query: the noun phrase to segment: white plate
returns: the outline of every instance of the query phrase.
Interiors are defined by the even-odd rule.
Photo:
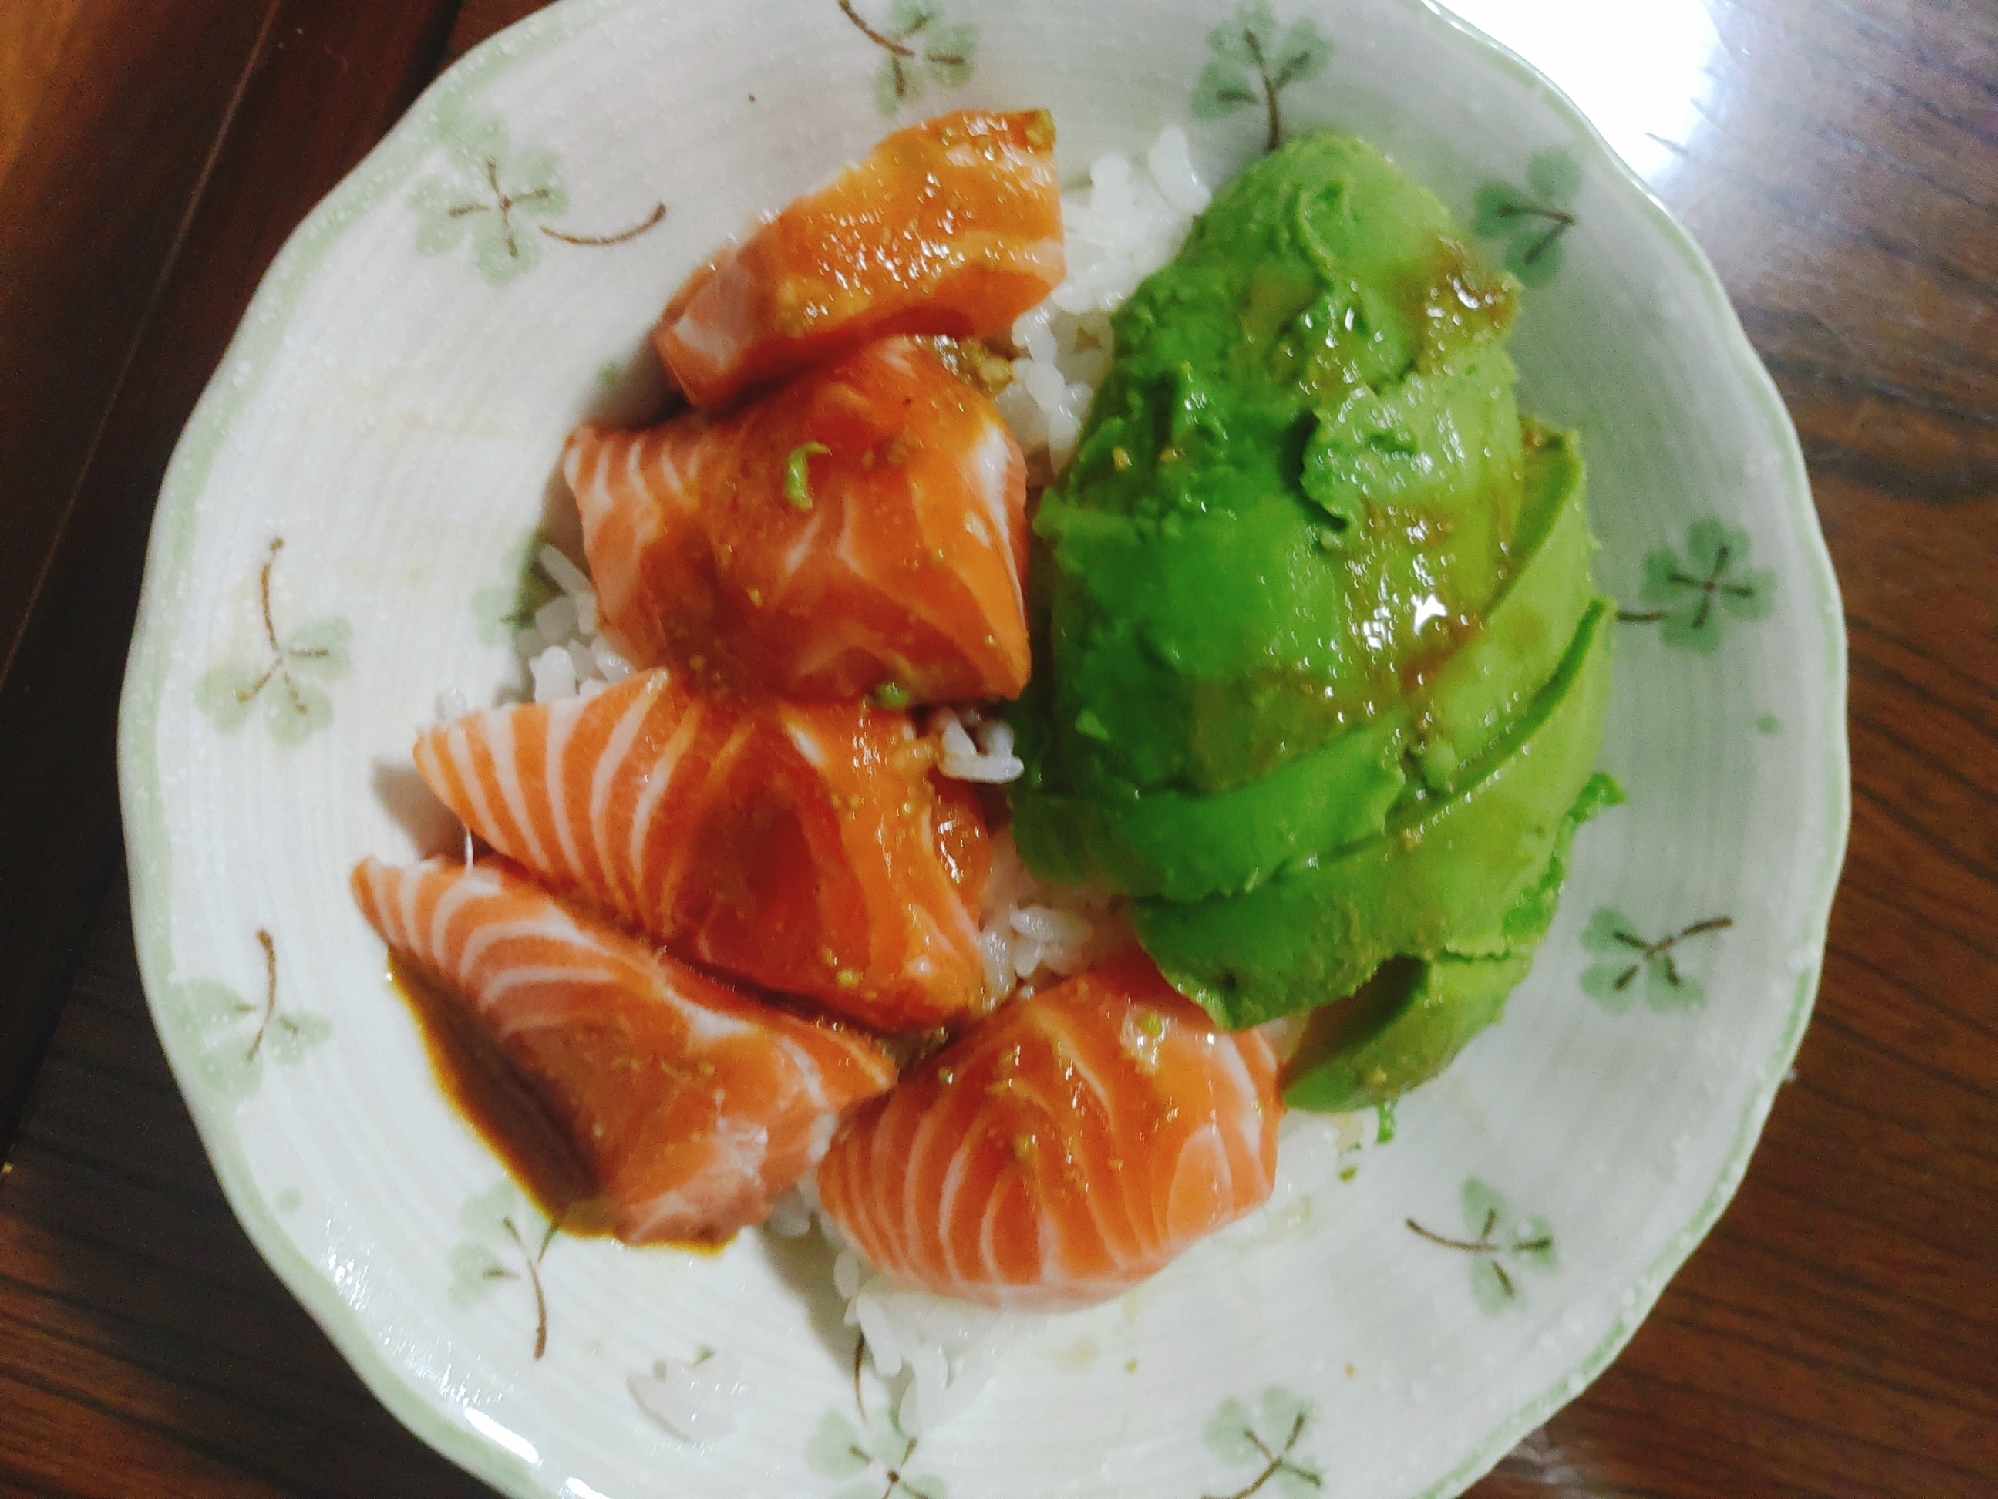
[[[1606,1365],[1732,1194],[1808,1016],[1847,819],[1841,613],[1792,430],[1706,262],[1561,96],[1511,55],[1413,0],[1293,0],[1269,7],[1175,1],[774,0],[722,10],[682,0],[565,0],[454,67],[298,232],[274,265],[176,453],[160,503],[121,723],[123,792],[142,969],[163,1041],[232,1205],[260,1250],[386,1404],[433,1445],[509,1493],[570,1496],[1179,1495],[1444,1495],[1460,1490]],[[849,1341],[817,1254],[748,1233],[712,1258],[557,1238],[536,1261],[540,1225],[444,1099],[345,884],[357,856],[413,854],[428,836],[406,751],[447,686],[483,699],[514,671],[504,633],[525,537],[566,502],[554,470],[564,433],[589,406],[645,380],[645,332],[667,293],[714,244],[905,121],[947,106],[1053,107],[1065,172],[1186,120],[1201,164],[1219,177],[1262,146],[1268,114],[1244,28],[1255,32],[1286,130],[1326,123],[1371,137],[1444,198],[1531,282],[1513,341],[1526,409],[1583,432],[1603,585],[1626,606],[1604,760],[1631,798],[1584,831],[1561,916],[1504,1022],[1401,1108],[1396,1140],[1342,1155],[1329,1124],[1308,1120],[1286,1139],[1279,1202],[1119,1302],[1065,1320],[1013,1350],[973,1410],[915,1445],[856,1410]],[[702,1447],[679,1441],[638,1408],[627,1378],[706,1346],[734,1353],[757,1392],[734,1435]]]

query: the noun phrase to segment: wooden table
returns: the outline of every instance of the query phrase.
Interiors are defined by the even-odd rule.
[[[1482,1497],[1998,1494],[1998,11],[1989,0],[1705,0],[1717,41],[1691,118],[1659,125],[1661,194],[1708,248],[1798,423],[1845,596],[1852,654],[1853,837],[1815,1019],[1740,1196],[1612,1370],[1473,1491]],[[224,1206],[145,1017],[119,864],[111,746],[116,697],[153,499],[171,445],[264,268],[289,231],[453,56],[536,5],[530,0],[6,0],[0,7],[0,932],[0,1143],[0,1490],[38,1494],[455,1495],[481,1491],[378,1408],[252,1251]],[[1524,37],[1544,14],[1588,12],[1610,68],[1617,24],[1665,0],[1515,0]]]

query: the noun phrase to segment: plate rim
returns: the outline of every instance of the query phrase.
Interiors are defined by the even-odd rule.
[[[265,1263],[324,1333],[374,1397],[420,1440],[484,1482],[519,1499],[551,1499],[565,1490],[501,1445],[448,1418],[379,1347],[328,1276],[294,1244],[251,1173],[231,1106],[191,1086],[191,1064],[177,1057],[160,1005],[175,971],[170,925],[172,863],[156,749],[158,717],[178,627],[185,617],[195,516],[234,420],[260,386],[299,302],[323,260],[345,233],[411,177],[432,148],[424,121],[442,100],[470,97],[511,67],[583,32],[592,22],[634,0],[558,0],[478,45],[432,81],[376,145],[296,227],[272,261],[179,438],[163,479],[150,532],[137,618],[121,695],[117,758],[135,946],[149,1014],[229,1208]],[[1604,168],[1608,189],[1634,200],[1653,232],[1688,264],[1702,300],[1699,312],[1754,397],[1757,416],[1781,462],[1768,485],[1781,496],[1770,506],[1802,544],[1803,582],[1824,638],[1820,685],[1831,729],[1818,745],[1833,801],[1804,935],[1812,956],[1798,977],[1787,1020],[1739,1119],[1718,1175],[1700,1207],[1646,1269],[1610,1331],[1563,1376],[1501,1418],[1458,1466],[1412,1499],[1443,1499],[1459,1493],[1601,1374],[1634,1334],[1678,1269],[1705,1238],[1738,1189],[1815,1004],[1833,902],[1849,837],[1851,789],[1847,730],[1847,642],[1840,594],[1794,425],[1707,255],[1566,94],[1526,59],[1434,0],[1389,0],[1432,30],[1439,45],[1463,48],[1536,90],[1572,128],[1578,149]],[[1335,0],[1304,0],[1315,11]]]

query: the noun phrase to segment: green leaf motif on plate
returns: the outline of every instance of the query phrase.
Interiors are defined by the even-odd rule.
[[[195,1071],[207,1088],[228,1102],[239,1103],[257,1094],[263,1080],[266,1057],[275,1066],[292,1067],[331,1036],[331,1022],[325,1016],[286,1009],[279,1005],[275,943],[265,928],[255,934],[264,954],[266,976],[263,1004],[253,1003],[222,983],[211,980],[180,981],[169,986],[163,1007],[170,1027],[195,1045]]]
[[[1222,1495],[1203,1495],[1203,1499],[1244,1499],[1261,1492],[1273,1492],[1287,1499],[1302,1499],[1323,1493],[1324,1475],[1314,1459],[1298,1450],[1315,1413],[1312,1401],[1276,1385],[1263,1391],[1254,1416],[1235,1398],[1224,1402],[1202,1431],[1207,1447],[1229,1466],[1254,1465],[1255,1470],[1244,1486]]]
[[[547,1300],[539,1269],[560,1224],[546,1220],[527,1204],[511,1180],[502,1180],[484,1193],[474,1194],[460,1207],[459,1222],[464,1238],[452,1247],[446,1262],[451,1273],[446,1297],[455,1308],[471,1308],[486,1300],[505,1283],[525,1281],[531,1291],[535,1315],[533,1357],[538,1361],[545,1355],[549,1329]]]
[[[1584,950],[1598,959],[1581,974],[1581,988],[1611,1014],[1630,1012],[1640,991],[1648,1008],[1659,1014],[1703,1008],[1706,997],[1703,985],[1679,967],[1675,948],[1687,939],[1731,928],[1733,920],[1725,915],[1704,918],[1656,940],[1646,938],[1623,911],[1607,906],[1596,909],[1581,939]]]
[[[495,1252],[482,1244],[462,1240],[452,1248],[447,1261],[451,1274],[447,1296],[452,1305],[463,1308],[477,1305],[492,1294],[500,1281],[518,1277],[504,1266]]]
[[[883,1409],[864,1421],[865,1431],[836,1411],[828,1410],[803,1448],[803,1458],[812,1471],[832,1481],[858,1480],[835,1492],[831,1499],[888,1499],[894,1495],[908,1499],[948,1499],[945,1481],[934,1475],[912,1475],[907,1471],[919,1443],[902,1432],[891,1411]]]
[[[977,38],[975,25],[950,21],[943,6],[934,0],[891,0],[881,20],[869,21],[851,0],[838,0],[839,8],[848,21],[883,54],[873,82],[876,105],[883,116],[893,117],[902,107],[921,98],[928,81],[943,87],[959,87],[970,79],[975,65]]]
[[[1234,17],[1208,34],[1208,46],[1212,56],[1196,82],[1190,107],[1196,119],[1220,119],[1247,107],[1261,106],[1266,120],[1265,150],[1274,150],[1284,136],[1280,97],[1285,89],[1322,71],[1333,49],[1310,18],[1300,18],[1281,29],[1269,0],[1248,0],[1237,7]]]
[[[1465,1237],[1458,1238],[1438,1233],[1411,1217],[1404,1221],[1410,1230],[1432,1244],[1470,1256],[1470,1284],[1476,1305],[1489,1316],[1525,1303],[1519,1282],[1522,1270],[1549,1274],[1558,1268],[1553,1230],[1545,1218],[1534,1216],[1516,1217],[1502,1194],[1481,1179],[1469,1178],[1462,1187],[1461,1200]]]
[[[416,247],[428,256],[449,253],[468,243],[474,265],[489,283],[500,287],[535,267],[544,249],[534,221],[554,218],[567,210],[569,202],[557,154],[547,149],[514,149],[504,121],[492,111],[440,105],[435,132],[445,151],[447,164],[443,173],[418,182],[409,200],[417,219]]]
[[[479,643],[491,646],[509,643],[518,632],[533,623],[535,612],[558,595],[559,587],[540,562],[540,553],[549,541],[539,529],[530,530],[506,556],[502,583],[476,591],[472,603]]]
[[[1660,623],[1661,640],[1671,648],[1712,655],[1720,647],[1723,619],[1758,620],[1771,614],[1777,575],[1770,569],[1749,569],[1750,541],[1746,531],[1709,518],[1689,527],[1685,556],[1668,547],[1648,553],[1644,561],[1643,610],[1619,612],[1619,620],[1628,623]]]
[[[172,1027],[196,1039],[195,1070],[209,1090],[230,1101],[239,1102],[255,1094],[262,1080],[262,1057],[253,1054],[241,1034],[241,1023],[257,1009],[228,987],[211,980],[193,980],[170,985],[164,1006]]]
[[[205,673],[194,686],[194,703],[222,734],[234,734],[256,714],[277,743],[295,745],[331,723],[334,709],[329,694],[312,680],[331,681],[345,674],[351,667],[351,625],[342,615],[321,616],[281,635],[278,630],[272,594],[273,571],[284,544],[281,537],[270,542],[259,573],[259,605],[263,647],[257,660],[229,660]]]
[[[1505,241],[1505,266],[1527,286],[1543,286],[1559,272],[1564,256],[1564,241],[1577,222],[1572,206],[1582,180],[1582,169],[1576,158],[1565,149],[1555,148],[1535,154],[1528,162],[1526,188],[1504,181],[1488,181],[1475,195],[1473,229],[1478,235]]]

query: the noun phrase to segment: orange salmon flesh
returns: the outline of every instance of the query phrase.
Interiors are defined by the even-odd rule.
[[[429,861],[401,869],[369,859],[353,871],[352,888],[361,910],[393,952],[442,984],[469,1007],[594,1173],[614,1212],[617,1236],[628,1243],[715,1240],[767,1218],[773,1200],[804,1176],[846,1110],[892,1085],[895,1067],[877,1043],[858,1033],[775,1010],[651,949],[618,928],[558,900],[503,861]]]
[[[983,821],[970,789],[932,774],[930,749],[906,715],[854,704],[803,704],[700,694],[666,671],[641,672],[593,696],[477,712],[419,736],[414,760],[428,785],[477,836],[562,891],[580,893],[692,961],[777,993],[812,998],[839,1014],[885,1032],[934,1026],[980,1003],[985,988],[975,913],[990,860]]]
[[[638,665],[678,665],[704,677],[802,699],[852,698],[887,689],[916,704],[1015,697],[1027,682],[1029,650],[1023,595],[1027,556],[1025,468],[1020,449],[990,399],[950,373],[934,351],[912,338],[893,338],[806,373],[728,417],[688,415],[643,432],[581,427],[569,438],[564,468],[581,513],[589,564],[608,630],[626,657]]]
[[[978,337],[1002,333],[1061,282],[1065,269],[1053,122],[1045,110],[1010,114],[961,110],[894,132],[826,185],[803,196],[693,274],[668,303],[654,332],[655,347],[669,372],[696,406],[724,405],[748,387],[830,359],[892,332]]]
[[[1001,1009],[913,1071],[844,1125],[818,1171],[823,1209],[864,1259],[938,1294],[1013,1309],[1051,1312],[1100,1302],[1154,1274],[1193,1243],[1265,1202],[1274,1186],[1280,1103],[1275,1055],[1260,1034],[1219,1032],[1205,1012],[1173,990],[1144,955],[1135,953]]]

